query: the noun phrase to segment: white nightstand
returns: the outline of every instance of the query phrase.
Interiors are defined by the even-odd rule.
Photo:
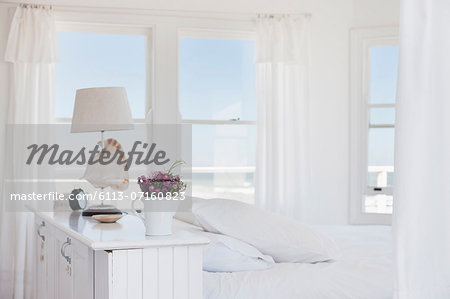
[[[202,298],[202,247],[210,241],[183,231],[174,231],[174,235],[161,237],[145,237],[145,229],[143,223],[135,216],[127,215],[116,223],[108,224],[99,223],[89,217],[83,217],[77,212],[57,212],[53,213],[35,213],[37,253],[36,282],[38,298],[53,299],[107,299],[186,298],[197,299]]]

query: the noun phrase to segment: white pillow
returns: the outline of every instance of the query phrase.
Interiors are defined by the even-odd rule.
[[[275,263],[272,257],[263,254],[256,248],[244,242],[228,236],[203,231],[202,229],[186,223],[184,224],[180,221],[176,221],[174,222],[177,227],[182,229],[209,239],[210,243],[204,247],[203,254],[203,270],[210,272],[230,272],[251,271],[270,269]]]
[[[178,211],[174,216],[174,218],[187,223],[195,225],[199,225],[196,222],[195,217],[191,211]]]
[[[275,263],[272,257],[263,254],[256,248],[246,243],[228,236],[205,232],[201,235],[208,238],[212,241],[210,244],[206,246],[203,252],[203,270],[211,272],[231,272],[248,271],[265,270],[271,268]]]
[[[173,218],[175,218],[184,222],[195,225],[195,226],[199,226],[199,225],[196,221],[195,217],[192,212],[191,210],[187,211],[177,211]],[[207,199],[196,197],[190,197],[186,196],[186,199],[191,200],[191,204],[192,206],[200,201],[203,201]]]
[[[221,199],[211,199],[193,202],[192,211],[196,221],[205,230],[210,232],[222,234],[233,237],[254,246],[266,255],[272,256],[276,262],[298,262],[311,263],[325,261],[333,259],[338,256],[339,251],[334,241],[317,231],[297,221],[286,218],[276,214],[263,211],[254,206],[233,200]]]

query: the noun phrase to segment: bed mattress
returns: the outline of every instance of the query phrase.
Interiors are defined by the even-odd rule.
[[[279,263],[269,270],[227,273],[216,273],[204,272],[204,298],[271,298],[344,299],[348,298],[363,299],[375,299],[392,298],[393,287],[392,256],[392,246],[391,227],[385,226],[332,226],[316,228],[335,240],[341,249],[342,255],[336,261],[312,264],[294,263]]]

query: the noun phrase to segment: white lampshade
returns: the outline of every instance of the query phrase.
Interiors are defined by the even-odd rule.
[[[94,88],[80,89],[76,91],[76,96],[71,129],[71,133],[88,132],[111,131],[126,130],[130,130],[134,128],[125,88],[121,87],[102,87],[98,88]]]

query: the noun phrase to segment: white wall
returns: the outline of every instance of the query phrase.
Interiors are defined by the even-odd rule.
[[[58,5],[101,7],[118,7],[211,12],[222,13],[275,13],[296,13],[307,12],[312,14],[311,29],[311,79],[310,83],[311,107],[311,164],[312,168],[311,195],[307,208],[307,221],[312,223],[329,224],[348,224],[349,171],[349,30],[353,27],[397,24],[398,0],[257,0],[233,0],[223,1],[197,0],[184,1],[178,0],[160,0],[156,1],[140,0],[56,0],[54,1],[40,1],[41,4],[49,3],[55,5],[58,12]],[[168,84],[167,91],[163,90],[156,91],[156,98],[165,98],[168,111],[174,106],[168,103],[175,99],[176,95],[173,89],[176,85],[176,79],[164,77]],[[166,57],[167,64],[159,66],[172,68],[176,67],[175,62],[168,57],[162,48],[159,55]],[[0,80],[0,104],[5,101],[4,89],[8,81]],[[4,45],[6,41],[4,23],[0,31],[0,44]],[[228,16],[224,15],[223,19],[217,21],[218,26],[226,26]],[[167,23],[158,27],[174,31],[175,26]],[[3,16],[6,10],[4,6],[0,6],[0,21],[5,23]],[[0,61],[0,79],[3,79],[5,67]],[[136,19],[145,19],[146,16],[136,16]],[[167,41],[176,46],[175,40]],[[3,58],[3,45],[0,53]],[[108,16],[102,17],[107,22]],[[191,20],[192,25],[197,21]]]
[[[385,25],[398,25],[398,21],[400,8],[399,0],[354,0],[353,26],[358,27],[363,27]]]

